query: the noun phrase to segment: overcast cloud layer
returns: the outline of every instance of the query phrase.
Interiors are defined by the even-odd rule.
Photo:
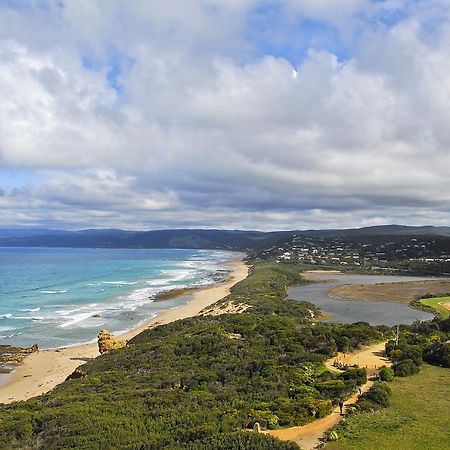
[[[450,0],[277,0],[140,0],[2,0],[0,8],[0,226],[49,226],[62,228],[115,227],[134,229],[197,227],[280,229],[342,227],[389,223],[449,225],[450,217]]]

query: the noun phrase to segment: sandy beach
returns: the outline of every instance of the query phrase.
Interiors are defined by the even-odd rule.
[[[46,393],[62,382],[79,366],[88,360],[99,356],[97,343],[83,345],[51,350],[42,350],[29,355],[19,367],[10,374],[8,382],[0,387],[0,403],[9,403],[28,399]],[[231,287],[238,282],[246,278],[248,274],[248,267],[242,260],[229,263],[233,268],[229,278],[225,282],[194,291],[189,302],[177,308],[166,310],[142,325],[120,336],[120,340],[130,339],[146,329],[197,315],[201,311],[229,294]]]

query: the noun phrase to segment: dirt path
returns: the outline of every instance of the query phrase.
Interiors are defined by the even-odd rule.
[[[335,408],[331,414],[326,417],[317,420],[307,425],[277,430],[268,431],[268,434],[282,440],[286,440],[295,442],[300,445],[303,450],[311,450],[320,444],[320,440],[326,432],[343,419],[349,406],[355,404],[360,394],[356,393],[344,403],[344,416],[339,415],[339,407]],[[361,367],[367,367],[368,377],[377,374],[380,366],[386,365],[390,365],[390,361],[384,357],[384,349],[385,343],[379,343],[350,354],[338,353],[337,357],[332,358],[326,362],[326,366],[333,371],[340,372],[332,365],[337,358],[341,362],[350,365],[357,364]],[[365,393],[373,385],[373,381],[368,381],[362,388]]]

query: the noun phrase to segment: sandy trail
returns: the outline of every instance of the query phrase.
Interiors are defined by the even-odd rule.
[[[93,343],[59,349],[43,350],[29,355],[24,361],[10,376],[8,382],[0,387],[0,403],[9,403],[28,399],[46,393],[62,382],[79,366],[88,360],[94,358],[99,355],[97,343]],[[230,264],[233,268],[230,278],[224,282],[202,289],[194,291],[191,300],[187,303],[175,309],[167,310],[140,326],[120,336],[120,340],[130,339],[146,329],[197,315],[205,308],[211,305],[229,294],[231,287],[248,276],[248,266],[242,261],[235,261]]]
[[[286,440],[296,442],[304,450],[312,450],[321,443],[321,439],[327,431],[340,422],[343,418],[339,412],[339,407],[336,407],[330,415],[306,425],[284,429],[267,431],[267,433],[281,440]],[[333,371],[340,372],[333,366],[333,362],[338,358],[340,362],[350,365],[357,364],[361,367],[367,367],[368,377],[372,376],[378,373],[379,366],[390,365],[390,361],[384,357],[384,352],[385,342],[370,346],[358,351],[348,354],[338,353],[338,356],[330,359],[326,362],[326,366]],[[344,403],[344,416],[349,406],[355,404],[360,394],[356,393]],[[374,381],[368,381],[363,387],[364,392],[370,389]]]

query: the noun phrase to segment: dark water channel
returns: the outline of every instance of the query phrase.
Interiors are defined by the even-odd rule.
[[[327,292],[337,286],[352,284],[371,284],[426,280],[430,278],[379,275],[352,275],[324,274],[318,275],[318,279],[333,280],[329,282],[317,282],[292,288],[288,292],[288,298],[309,301],[325,312],[330,313],[332,316],[329,322],[350,323],[364,321],[372,325],[381,325],[410,324],[418,320],[429,320],[433,318],[432,314],[414,309],[405,304],[395,303],[351,300],[351,301],[331,297]]]

